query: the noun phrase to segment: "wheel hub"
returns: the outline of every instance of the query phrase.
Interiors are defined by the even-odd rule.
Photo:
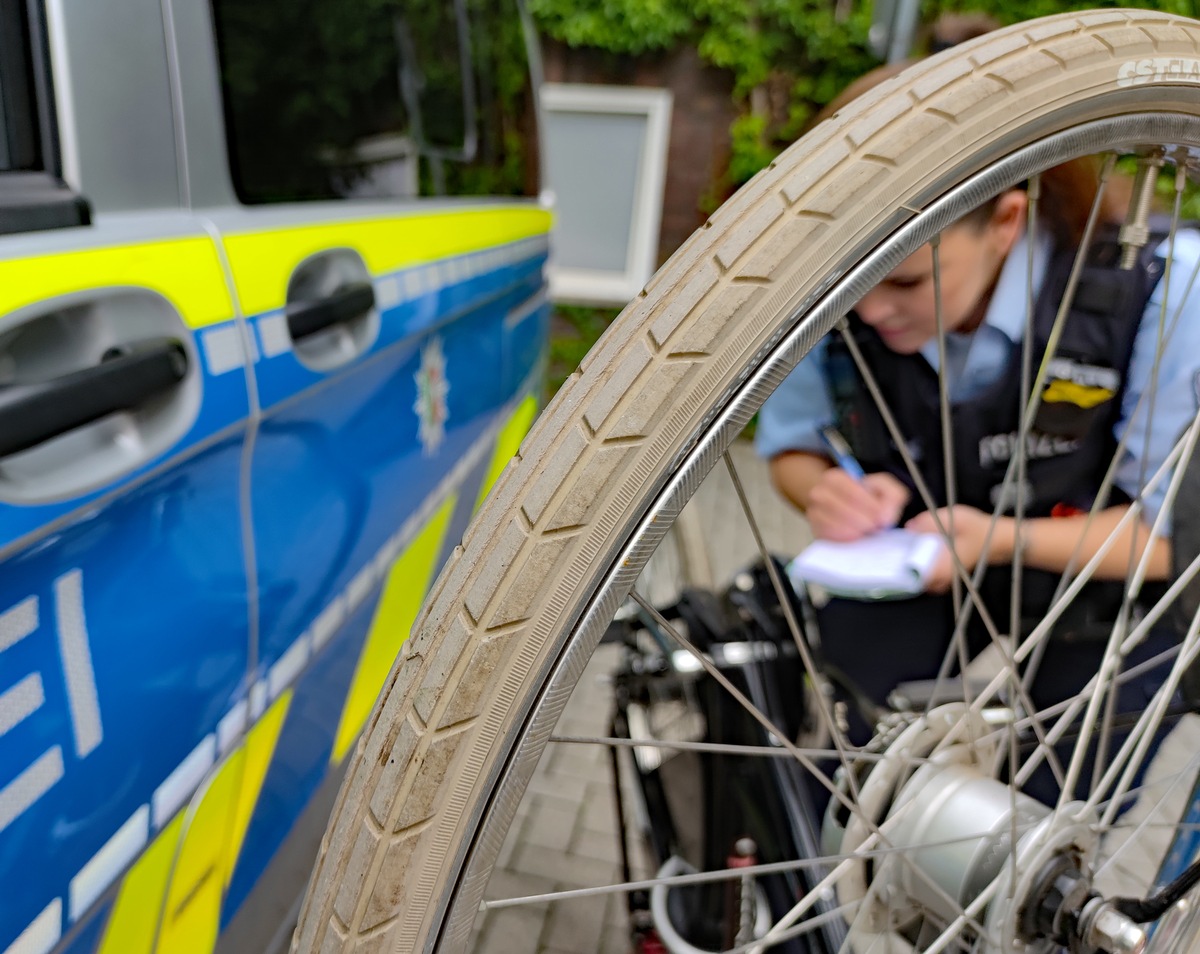
[[[836,799],[827,815],[823,835],[826,850],[848,855],[858,851],[864,856],[839,883],[839,902],[853,906],[851,933],[865,946],[885,937],[888,950],[920,949],[939,928],[969,916],[966,930],[985,934],[985,951],[1047,954],[1065,947],[1074,954],[1143,954],[1147,933],[1094,892],[1090,874],[1097,847],[1096,817],[1080,803],[1071,803],[1054,810],[994,778],[997,762],[994,726],[958,702],[914,719],[887,744],[879,762],[857,784],[861,811],[847,816]],[[886,849],[876,861],[869,853],[877,847]]]

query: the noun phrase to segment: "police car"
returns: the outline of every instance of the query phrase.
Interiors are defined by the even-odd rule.
[[[4,954],[190,952],[280,949],[345,761],[432,578],[535,415],[548,321],[544,275],[550,214],[538,203],[532,87],[515,0],[301,3],[278,0],[0,0],[0,881],[0,951]]]

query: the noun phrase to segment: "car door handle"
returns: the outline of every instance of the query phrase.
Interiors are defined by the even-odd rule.
[[[289,331],[293,340],[301,339],[316,333],[332,325],[359,317],[374,307],[375,301],[373,286],[365,281],[345,286],[327,297],[318,300],[294,302],[285,307]]]
[[[118,411],[131,410],[182,381],[188,370],[188,355],[179,339],[162,337],[128,343],[113,349],[96,365],[46,381],[0,386],[0,457],[14,454]]]

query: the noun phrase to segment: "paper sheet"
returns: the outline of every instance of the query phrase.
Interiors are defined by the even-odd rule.
[[[794,584],[811,583],[821,585],[833,594],[866,599],[876,599],[921,593],[943,547],[940,536],[933,534],[919,534],[900,528],[886,530],[848,543],[819,540],[812,543],[788,565],[788,573]]]

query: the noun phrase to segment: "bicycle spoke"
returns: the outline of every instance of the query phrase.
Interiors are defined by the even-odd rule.
[[[766,715],[759,710],[710,660],[657,610],[635,591],[631,597],[674,639],[697,658],[703,667],[754,719],[783,745],[796,759],[845,808],[874,834],[884,835],[876,822],[863,813],[857,799],[849,797],[838,788],[836,784],[796,747],[792,745],[786,734]],[[902,856],[914,875],[925,883],[929,889],[953,906],[958,906],[930,876],[910,859]],[[974,915],[968,915],[965,923],[974,923]],[[888,821],[894,823],[899,816],[894,814]]]
[[[1050,604],[1052,614],[1067,599],[1066,592],[1073,582],[1084,540],[1091,528],[1094,518],[1107,502],[1117,473],[1119,462],[1126,452],[1128,443],[1138,422],[1142,417],[1148,400],[1147,393],[1143,391],[1131,412],[1129,425],[1121,435],[1100,485],[1096,503],[1090,510],[1074,551],[1061,575]],[[1190,274],[1179,304],[1172,316],[1166,335],[1168,342],[1181,321],[1184,308],[1200,278],[1200,259],[1198,259]],[[1026,685],[1030,684],[1037,671],[1041,653],[1045,648],[1045,642],[1040,642],[1026,662],[1024,680]],[[1143,480],[1143,492],[1149,489]]]
[[[820,688],[823,684],[823,675],[816,666],[791,607],[789,599],[771,556],[767,551],[761,533],[732,458],[726,452],[724,460],[742,507],[743,513],[754,536],[761,557],[766,565],[776,597],[783,609],[790,631],[804,662],[806,671],[817,687],[818,705],[826,731],[836,746],[850,791],[851,800],[857,806],[859,795],[855,774],[850,770],[848,751],[840,737],[841,733],[825,703],[825,695]],[[859,814],[874,832],[879,831],[871,820]],[[928,879],[927,875],[917,867],[916,874],[923,879]],[[936,890],[940,889],[931,882],[931,886]]]
[[[823,856],[768,863],[758,863],[743,867],[685,873],[626,882],[619,884],[600,885],[504,898],[486,899],[480,904],[483,910],[492,910],[540,904],[551,901],[583,899],[597,896],[632,893],[656,887],[685,887],[722,882],[748,875],[759,877],[774,874],[839,866],[844,867],[864,860],[881,861],[909,852],[910,848],[874,847],[880,836],[873,835],[853,856]],[[777,921],[777,926],[784,927],[811,908],[820,894],[835,884],[841,872],[835,870],[827,873],[822,880],[797,901],[789,915]],[[958,838],[926,842],[924,848],[951,847],[960,844],[969,844],[988,833],[982,831],[962,835]]]
[[[1182,484],[1182,466],[1200,437],[1200,420],[1194,420],[1159,461],[1149,455],[1148,431],[1122,431],[1093,506],[1076,524],[1084,529],[1045,613],[1027,633],[1021,625],[1025,552],[1016,547],[1005,595],[1007,615],[982,594],[986,560],[968,569],[954,554],[949,635],[930,698],[900,719],[929,719],[945,686],[956,680],[966,716],[918,752],[891,752],[885,722],[876,726],[876,751],[853,744],[834,705],[835,689],[806,636],[820,637],[802,613],[763,536],[773,526],[753,506],[740,467],[728,450],[722,451],[722,492],[738,512],[762,568],[757,581],[777,618],[776,638],[810,693],[812,728],[824,741],[818,747],[785,730],[761,684],[775,660],[748,650],[735,684],[718,640],[710,654],[691,634],[691,617],[669,620],[662,610],[696,581],[718,595],[725,585],[703,537],[695,537],[695,520],[681,521],[679,554],[671,557],[664,543],[660,577],[640,582],[629,598],[638,640],[669,673],[667,683],[639,675],[638,723],[606,735],[556,730],[548,739],[555,746],[599,746],[656,770],[678,756],[762,759],[772,765],[797,764],[856,826],[856,842],[847,835],[842,854],[802,852],[789,860],[684,873],[484,902],[484,911],[612,895],[804,874],[789,912],[774,911],[767,934],[721,948],[728,954],[764,952],[797,937],[818,936],[825,949],[865,954],[879,924],[905,923],[908,940],[924,952],[999,950],[983,916],[996,898],[1016,905],[1022,853],[1009,850],[986,884],[957,899],[926,868],[923,853],[941,845],[972,844],[995,830],[940,840],[899,841],[925,826],[915,773],[935,770],[953,752],[976,753],[984,778],[1010,778],[1000,812],[1007,845],[1018,845],[1033,822],[1021,814],[1020,789],[1043,766],[1059,788],[1049,810],[1061,812],[1087,780],[1082,812],[1094,812],[1105,837],[1096,860],[1096,877],[1144,878],[1148,862],[1136,843],[1184,831],[1187,826],[1163,817],[1194,774],[1200,757],[1142,779],[1162,732],[1176,720],[1171,699],[1187,667],[1200,653],[1200,617],[1179,647],[1130,664],[1128,654],[1157,626],[1200,569],[1200,557],[1155,600],[1149,600],[1153,549]],[[1034,680],[1061,620],[1090,584],[1115,572],[1125,578],[1120,610],[1112,621],[1092,679],[1075,695],[1035,706]],[[1006,511],[1019,525],[1029,517],[1030,435],[1049,373],[1047,357],[1035,368],[1032,297],[1039,177],[1029,180],[1031,210],[1017,435],[986,525],[985,553]],[[687,723],[687,712],[706,714],[696,686],[718,685],[752,721],[762,743],[740,744],[706,738],[704,723]],[[927,510],[938,509],[863,355],[843,324],[839,331]],[[943,374],[937,386],[947,514],[935,524],[944,541],[953,541],[958,498],[950,380]],[[1173,301],[1169,263],[1160,310],[1154,370],[1132,413],[1154,420],[1159,360],[1183,311]],[[1139,492],[1121,513],[1107,507],[1110,491],[1119,486],[1116,457],[1140,445]],[[941,242],[931,241],[939,368],[956,360],[947,347]],[[1167,672],[1147,705],[1137,714],[1122,712],[1117,693],[1158,671]],[[1072,304],[1087,241],[1069,265],[1068,291],[1050,318],[1051,355]],[[861,785],[888,772],[895,789],[881,807],[863,804]],[[976,682],[971,647],[985,637],[992,668]],[[1090,235],[1098,216],[1099,196],[1084,231]],[[1106,182],[1116,157],[1108,154],[1101,182]],[[1200,272],[1199,263],[1186,284],[1190,290]],[[639,763],[620,756],[625,771]],[[1093,533],[1100,545],[1083,549]]]
[[[1123,765],[1124,770],[1113,796],[1113,801],[1101,820],[1102,824],[1111,823],[1117,805],[1141,766],[1167,707],[1177,688],[1185,670],[1200,654],[1200,613],[1193,619],[1170,672],[1151,700],[1148,707],[1139,718],[1137,724],[1094,788],[1087,804],[1090,808],[1112,784]]]
[[[1200,573],[1200,555],[1198,555],[1167,591],[1165,595],[1153,606],[1127,639],[1124,651],[1128,650],[1149,633],[1177,597]],[[1047,714],[1059,714],[1059,719],[1049,732],[1047,737],[1055,743],[1075,720],[1084,704],[1099,684],[1101,677],[1097,674],[1090,679],[1081,692],[1074,697],[1045,710]],[[1024,784],[1036,767],[1039,753],[1035,752],[1021,769],[1016,778],[1018,784]],[[1136,667],[1138,672],[1148,671],[1149,663],[1156,665],[1178,655],[1177,646]],[[1117,674],[1113,678],[1118,681],[1123,681],[1122,674]]]
[[[1031,387],[1021,392],[1023,398],[1019,428],[1014,442],[1015,450],[1011,456],[1002,482],[999,486],[984,543],[984,553],[988,551],[996,526],[1019,470],[1024,467],[1028,451],[1028,438],[1041,402],[1041,391],[1048,373],[1049,359],[1054,353],[1074,297],[1086,255],[1097,223],[1106,184],[1115,160],[1115,155],[1109,154],[1106,158],[1100,177],[1100,184],[1090,210],[1078,251],[1075,256],[1062,300],[1059,304],[1051,329],[1044,357]],[[969,586],[977,588],[986,569],[986,560],[972,571]],[[981,600],[977,599],[962,610],[965,615],[973,609],[984,610]],[[970,617],[956,616],[956,630],[965,629]],[[993,640],[998,631],[988,619],[985,623]],[[926,506],[933,510],[932,500],[922,493]],[[939,528],[946,539],[953,539],[944,528]]]
[[[1040,401],[1040,393],[1048,371],[1048,356],[1053,354],[1072,301],[1084,260],[1084,251],[1089,245],[1098,217],[1105,186],[1116,158],[1111,154],[1106,157],[1100,180],[1100,187],[1090,210],[1079,252],[1075,257],[1062,302],[1060,302],[1050,334],[1050,342],[1033,386],[1028,391],[1022,388],[1023,406],[1015,445],[1016,451],[1011,457],[998,493],[983,546],[983,552],[988,552],[993,534],[1016,475],[1022,471],[1027,454],[1028,438]],[[987,566],[985,560],[972,573],[968,586],[973,598],[956,616],[952,651],[962,654],[961,644],[971,611],[978,610],[992,644],[1008,659],[1010,671],[1015,671],[1017,660],[1009,655],[1010,650],[999,638],[998,631],[976,594]],[[1008,686],[1017,692],[1019,700],[1029,712],[1034,709],[1027,695],[1027,684],[1010,681]],[[948,657],[938,674],[938,683],[948,677],[949,662]],[[1048,747],[1047,755],[1061,780],[1056,757]],[[965,572],[955,557],[956,578],[965,579]],[[1035,724],[1033,729],[1044,746],[1041,727]],[[926,505],[932,509],[932,502],[923,490]],[[911,472],[916,468],[906,460]],[[898,429],[893,435],[893,440],[897,439]],[[947,529],[939,527],[945,536]]]
[[[737,688],[705,654],[635,590],[630,596],[673,639],[699,662],[708,675],[721,685],[756,722],[764,729],[834,797],[839,799],[845,808],[853,812],[859,811],[857,804],[841,793],[833,779],[817,767],[816,763],[790,741],[788,734],[756,706],[741,690]],[[843,755],[839,754],[839,761],[848,766]]]
[[[951,414],[950,383],[951,371],[948,353],[942,289],[941,254],[941,235],[931,240],[934,311],[939,372],[938,377],[938,399],[941,430],[943,468],[946,487],[947,525],[947,541],[954,541],[954,507],[957,502],[957,470]],[[956,576],[952,581],[952,599],[955,618],[962,610],[962,583]],[[964,671],[966,664],[964,645],[960,650],[960,666]]]
[[[1172,217],[1167,239],[1169,248],[1162,282],[1164,298],[1159,309],[1156,346],[1148,386],[1144,392],[1148,397],[1147,420],[1154,421],[1172,273],[1176,234],[1180,217],[1184,179],[1184,166],[1178,165],[1176,172]],[[1169,502],[1159,515],[1140,560],[1136,533],[1130,536],[1125,588],[1112,637],[1118,640],[1127,628],[1137,599],[1140,595],[1151,550],[1157,537],[1156,533],[1163,514],[1171,509]],[[1094,758],[1096,765],[1106,764],[1111,736],[1111,725],[1117,703],[1116,694],[1103,683],[1099,691],[1104,700],[1104,713]],[[1139,160],[1144,176],[1146,196],[1135,195],[1134,202],[1148,202],[1157,171],[1163,162],[1160,154],[1152,154]],[[1144,487],[1149,465],[1151,430],[1148,426],[1143,437],[1137,487]]]
[[[1161,814],[1164,805],[1171,801],[1185,799],[1195,782],[1196,774],[1200,766],[1200,752],[1193,755],[1174,773],[1143,782],[1141,786],[1129,789],[1120,796],[1122,802],[1133,800],[1127,809],[1131,812],[1142,809],[1145,816],[1131,826],[1114,822],[1108,823],[1104,857],[1096,872],[1097,879],[1103,878],[1110,870],[1121,866],[1123,855],[1132,848],[1142,848],[1145,836],[1160,830],[1173,834],[1198,829],[1200,825],[1186,825],[1175,818],[1168,821],[1162,819]],[[1157,788],[1162,789],[1152,805],[1143,804],[1141,800]],[[1121,808],[1115,796],[1105,807],[1105,818],[1114,809]],[[1114,838],[1121,839],[1114,849],[1112,842]],[[1147,884],[1139,888],[1144,891]]]
[[[985,567],[983,563],[972,572],[968,571],[951,548],[955,578],[962,582],[969,596],[957,618],[951,640],[935,680],[934,699],[947,679],[955,658],[964,659],[966,655],[965,640],[967,613],[972,609],[977,610],[992,644],[1007,656],[1008,652],[978,590]],[[843,326],[840,332],[883,420],[893,443],[901,457],[927,509],[932,513],[942,539],[950,539],[948,530],[937,515],[935,501],[907,447],[905,438],[857,344]],[[990,688],[977,703],[985,704],[995,697],[997,689]],[[985,539],[985,553],[999,512],[993,514],[992,523]],[[1023,686],[1018,690],[1023,700],[1028,701]],[[1027,704],[1027,708],[1032,711],[1034,707]],[[972,703],[971,708],[976,710],[976,704]],[[1010,461],[1009,474],[1013,470]]]
[[[1104,690],[1126,652],[1125,645],[1131,641],[1120,618],[1113,628],[1096,680],[1096,689],[1090,697],[1080,736],[1068,770],[1067,780],[1061,795],[1060,806],[1071,797],[1085,760],[1101,702],[1107,698]],[[1182,469],[1177,469],[1172,476],[1165,505],[1150,529],[1149,541],[1135,570],[1129,588],[1140,588],[1148,567],[1150,548],[1160,531],[1161,525],[1182,480]],[[1183,459],[1189,459],[1200,433],[1200,419],[1196,419],[1183,437]],[[1148,628],[1143,625],[1138,628],[1148,633]]]
[[[851,769],[846,742],[837,726],[830,708],[826,677],[816,664],[811,651],[796,619],[790,599],[771,554],[767,551],[758,523],[753,514],[742,483],[728,451],[723,454],[723,460],[731,478],[745,517],[770,578],[775,595],[784,614],[790,633],[800,655],[807,675],[813,684],[818,713],[824,729],[835,746],[854,800],[858,800],[857,780]]]
[[[797,747],[793,750],[778,747],[698,742],[681,740],[631,739],[611,737],[576,737],[553,735],[547,741],[562,744],[590,744],[626,748],[640,748],[645,747],[710,754],[748,755],[759,757],[796,760],[795,752],[802,753],[814,762],[825,761],[840,761],[839,753],[825,749]],[[876,763],[885,757],[880,754],[858,750],[847,753],[847,758],[854,763]],[[913,765],[925,764],[929,760],[914,758]]]

